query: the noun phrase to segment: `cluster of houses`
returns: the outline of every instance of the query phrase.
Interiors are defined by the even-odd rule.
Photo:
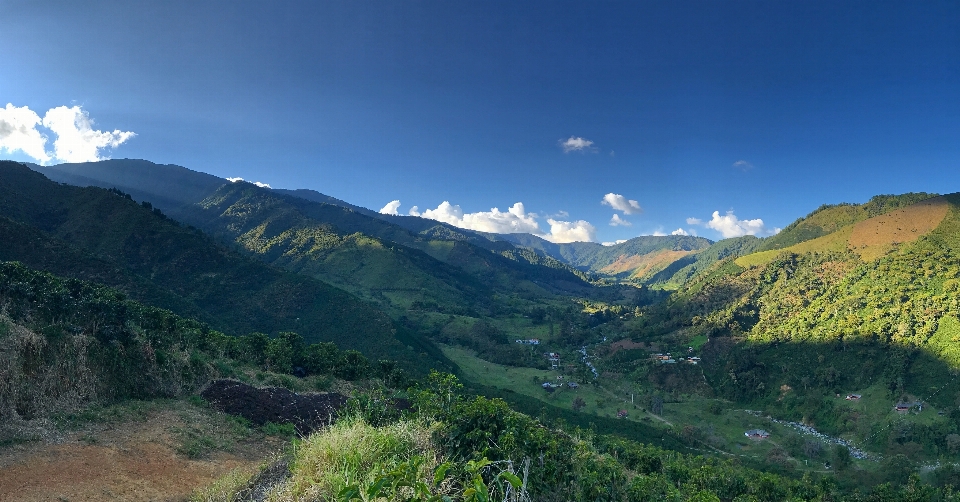
[[[662,364],[677,364],[678,362],[687,364],[691,364],[695,365],[700,364],[701,358],[694,356],[683,358],[676,359],[669,353],[664,354],[660,353],[652,355],[653,359],[658,361]]]
[[[565,384],[561,383],[545,382],[540,386],[549,392],[553,392],[556,388],[561,387]],[[575,382],[570,382],[566,385],[572,389],[576,389],[580,386]]]
[[[531,338],[533,339],[517,339],[516,342],[517,344],[538,345],[540,344],[540,340],[536,338]]]

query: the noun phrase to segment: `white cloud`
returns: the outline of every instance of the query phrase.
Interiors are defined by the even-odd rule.
[[[581,220],[573,222],[563,221],[559,221],[552,219],[547,219],[550,226],[550,235],[540,236],[555,243],[563,243],[583,241],[590,242],[595,241],[596,228],[588,222]]]
[[[613,215],[608,225],[615,226],[630,226],[633,224],[628,221],[623,219],[617,214],[613,214]]]
[[[656,236],[665,236],[667,235],[662,229],[658,229],[651,234],[649,235]]]
[[[576,137],[572,136],[565,140],[560,140],[560,145],[564,152],[565,153],[569,153],[574,151],[578,151],[582,152],[587,151],[595,152],[594,142],[581,137]]]
[[[611,193],[607,193],[603,198],[601,202],[604,205],[608,205],[616,210],[621,211],[625,214],[638,214],[642,212],[642,209],[637,200],[629,200],[625,197],[619,194]]]
[[[671,235],[680,236],[688,236],[691,234],[690,233],[682,228],[679,228],[671,232]]]
[[[90,118],[88,113],[78,106],[69,107],[61,106],[48,110],[41,121],[38,114],[26,107],[15,107],[9,102],[4,109],[0,109],[0,152],[5,150],[9,153],[20,151],[41,163],[47,163],[55,159],[66,162],[82,162],[102,160],[101,150],[115,148],[137,135],[133,132],[116,130],[108,132],[93,129],[94,121]],[[37,128],[42,127],[54,133],[53,152],[48,152],[46,148],[47,136]]]
[[[755,167],[749,162],[741,159],[733,163],[732,166],[734,168],[745,172],[750,170]]]
[[[378,211],[382,214],[394,215],[398,215],[398,209],[401,204],[400,200],[394,200],[389,202]]]
[[[251,182],[251,183],[259,187],[273,189],[269,184],[257,181]],[[239,182],[243,182],[247,181],[240,177],[229,177],[225,179],[233,183]]]
[[[39,116],[27,107],[15,107],[9,102],[5,108],[0,108],[0,152],[5,151],[12,154],[18,150],[42,163],[49,162],[51,158],[45,149],[47,138],[35,128],[42,122]]]
[[[610,242],[602,242],[601,245],[609,247],[610,246],[612,246],[626,242],[626,240],[620,239],[622,240],[618,240]]]
[[[69,107],[61,106],[46,111],[43,121],[43,126],[54,132],[58,136],[54,143],[54,155],[57,159],[69,162],[86,162],[102,160],[99,151],[105,148],[115,148],[137,134],[132,132],[116,130],[112,132],[106,132],[92,129],[93,121],[87,113],[78,106]]]
[[[746,235],[767,236],[779,233],[780,228],[768,229],[765,225],[762,219],[740,220],[731,209],[724,215],[720,215],[719,211],[714,211],[711,220],[705,222],[695,218],[687,218],[688,224],[700,224],[708,228],[718,231],[723,238],[727,238],[738,237]]]
[[[488,211],[465,213],[460,206],[444,201],[435,209],[426,209],[421,213],[416,205],[411,209],[409,214],[447,223],[461,228],[492,233],[529,233],[553,242],[559,243],[579,241],[595,241],[596,228],[587,221],[566,221],[547,218],[547,222],[550,226],[550,232],[544,232],[539,225],[537,213],[527,213],[522,202],[517,202],[506,211],[501,211],[495,207]],[[388,209],[389,204],[383,208]]]

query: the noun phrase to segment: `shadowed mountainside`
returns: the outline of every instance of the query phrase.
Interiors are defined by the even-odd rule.
[[[224,247],[195,229],[184,227],[161,214],[114,192],[97,188],[81,188],[57,184],[15,162],[0,162],[0,216],[5,218],[0,226],[5,233],[5,245],[0,253],[5,260],[14,260],[68,277],[94,280],[119,288],[132,297],[197,318],[226,333],[298,331],[309,341],[333,341],[345,348],[358,349],[375,358],[403,359],[412,367],[426,368],[438,360],[424,354],[434,349],[407,330],[397,326],[384,313],[341,290],[311,278],[275,269]]]

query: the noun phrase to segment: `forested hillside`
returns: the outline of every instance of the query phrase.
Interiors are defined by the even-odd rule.
[[[413,369],[438,364],[437,354],[414,334],[396,325],[387,315],[345,292],[317,280],[272,268],[224,247],[198,230],[178,224],[147,204],[138,204],[117,192],[96,188],[78,188],[55,183],[19,164],[0,162],[0,215],[6,239],[0,253],[0,259],[14,260],[68,277],[94,280],[119,288],[132,297],[197,318],[226,333],[240,335],[252,332],[278,333],[282,331],[297,331],[309,341],[333,341],[344,347],[361,350],[373,357],[401,359]]]

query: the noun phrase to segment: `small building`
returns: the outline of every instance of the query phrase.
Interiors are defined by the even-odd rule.
[[[566,385],[568,385],[568,387],[575,389],[579,388],[579,384],[575,382],[570,382]]]
[[[770,433],[764,430],[758,429],[752,429],[754,430],[749,430],[744,433],[745,436],[751,439],[760,440],[768,438],[770,435]]]
[[[676,364],[677,362],[676,360],[672,358],[667,358],[669,359],[661,360],[662,365],[663,364]]]
[[[895,405],[894,410],[899,413],[905,413],[916,407],[918,412],[922,412],[923,403],[920,401],[916,401],[914,402],[899,402]]]
[[[622,410],[618,410],[617,415],[618,418],[624,419],[628,417],[628,413],[627,410],[620,409]]]
[[[701,361],[701,358],[694,356],[695,357],[690,357],[685,360],[686,363],[696,365]]]
[[[846,400],[857,401],[861,399],[862,395],[858,394],[848,394],[845,398]]]
[[[533,339],[517,339],[515,343],[522,344],[534,345],[538,345],[540,344],[540,340],[535,338]]]

